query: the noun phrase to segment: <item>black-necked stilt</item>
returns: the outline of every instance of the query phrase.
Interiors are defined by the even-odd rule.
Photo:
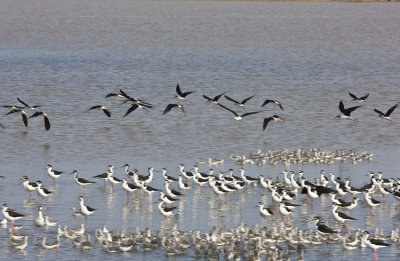
[[[142,188],[146,193],[150,195],[156,192],[160,192],[161,190],[150,186],[146,184],[144,184]]]
[[[184,194],[171,188],[170,189],[169,183],[165,181],[165,191],[167,195],[173,198],[176,198],[180,196],[183,196]],[[207,181],[208,183],[208,180]]]
[[[365,199],[368,205],[371,209],[371,213],[374,217],[375,214],[374,211],[374,207],[382,203],[371,196],[369,191],[366,190],[364,191]]]
[[[84,197],[82,196],[79,197],[80,203],[80,211],[85,217],[85,222],[87,227],[88,223],[87,216],[91,215],[92,214],[93,214],[96,209],[92,208],[91,207],[84,204],[85,203],[84,201]]]
[[[45,198],[49,196],[49,195],[53,193],[54,192],[50,191],[47,189],[43,187],[42,186],[42,182],[40,181],[38,181],[36,182],[38,186],[37,189],[38,195],[42,197],[43,199],[44,204],[46,203]]]
[[[383,112],[379,110],[374,108],[374,110],[377,114],[378,112],[378,116],[386,120],[387,120],[396,125],[399,126],[398,124],[393,121],[392,120],[390,117],[391,114],[396,108],[400,102],[398,103],[393,106],[388,110],[386,111],[388,112],[384,113]]]
[[[24,110],[20,109],[16,108],[18,109],[14,109],[8,112],[6,115],[12,114],[14,113],[21,114],[23,122],[26,128],[27,126],[28,128],[28,115]]]
[[[283,106],[282,105],[279,101],[275,100],[266,99],[261,106],[262,107],[264,107],[266,104],[271,103],[275,104],[275,105],[279,106],[280,109],[283,110]]]
[[[285,205],[285,204],[281,202],[282,203],[279,203],[279,212],[282,216],[284,220],[285,217],[288,217],[292,212],[293,214],[293,210]]]
[[[353,98],[352,101],[355,101],[360,103],[363,102],[368,98],[369,94],[368,92],[366,95],[365,95],[361,97],[357,97],[357,96],[350,92],[349,91],[349,95]]]
[[[162,168],[161,171],[165,181],[167,181],[169,183],[177,182],[178,180],[178,179],[173,177],[166,174],[167,172],[166,168]]]
[[[246,102],[247,102],[255,96],[255,94],[245,99],[240,102],[229,97],[225,95],[223,96],[230,101],[232,101],[235,105],[240,107],[243,108],[244,108]]]
[[[344,224],[348,230],[349,232],[350,230],[347,224],[346,225],[346,221],[356,220],[356,218],[351,217],[342,212],[338,211],[338,207],[339,207],[336,203],[332,203],[332,213],[336,221],[337,221]]]
[[[255,114],[262,112],[262,111],[249,112],[245,113],[244,113],[240,115],[234,111],[228,108],[221,104],[219,104],[221,107],[229,111],[234,114],[234,119],[238,121],[242,120],[244,117]]]
[[[17,99],[20,103],[24,105],[24,108],[26,108],[33,111],[38,111],[38,108],[42,106],[40,105],[38,105],[30,106],[19,98],[18,96]]]
[[[362,106],[359,105],[359,106],[348,107],[350,108],[345,109],[344,105],[342,101],[340,101],[339,105],[339,109],[342,114],[343,115],[339,115],[335,117],[337,118],[347,120],[349,120],[358,121],[350,116],[351,112],[352,112],[358,108]]]
[[[259,178],[250,177],[250,176],[244,174],[245,172],[244,168],[241,168],[240,170],[240,174],[242,179],[246,184],[253,185],[257,184],[259,182]]]
[[[269,122],[271,121],[284,122],[284,120],[277,115],[274,115],[270,117],[264,118],[263,123],[263,130],[265,130]]]
[[[191,172],[187,171],[184,170],[184,166],[185,165],[181,164],[177,167],[179,167],[180,172],[185,178],[190,179],[195,175]]]
[[[183,92],[181,90],[179,84],[177,84],[176,87],[176,91],[177,95],[175,95],[175,99],[176,98],[180,100],[184,100],[188,101],[186,97],[187,96],[195,91]]]
[[[181,104],[168,104],[165,109],[163,113],[163,115],[164,115],[170,111],[175,108],[177,109],[181,109],[185,116],[186,111],[187,112]]]
[[[320,217],[316,216],[315,215],[314,219],[313,219],[318,233],[322,236],[326,236],[327,235],[339,233],[337,231],[329,227],[324,224],[322,224]]]
[[[356,195],[361,193],[364,192],[360,189],[356,188],[352,186],[351,187],[350,180],[351,179],[345,178],[345,180],[343,181],[345,181],[344,185],[348,192],[352,194],[352,195]]]
[[[130,192],[132,192],[141,187],[139,187],[131,183],[128,183],[125,177],[124,179],[123,177],[122,182],[123,182],[122,187],[127,193],[127,200],[129,203],[129,198]]]
[[[226,92],[222,93],[218,95],[217,95],[213,98],[207,97],[209,96],[203,95],[203,96],[207,101],[208,103],[215,104],[219,104],[218,101],[221,96],[225,94],[225,93]]]
[[[91,178],[95,178],[102,179],[104,182],[104,188],[105,188],[107,183],[106,183],[109,178],[110,174],[111,176],[113,172],[112,173],[112,169],[109,168],[113,165],[110,165],[108,170],[107,171],[107,172],[97,175],[96,175]]]
[[[211,176],[208,174],[203,172],[199,172],[199,168],[198,165],[194,165],[193,168],[194,172],[193,170],[194,177],[195,177],[208,180],[208,178]]]
[[[84,187],[88,185],[90,185],[95,183],[97,182],[90,181],[83,178],[79,178],[78,176],[78,172],[77,170],[73,170],[70,174],[71,174],[75,175],[73,176],[75,181],[79,186],[80,184],[81,190],[82,194],[83,193],[85,188]]]
[[[359,198],[357,197],[353,197],[352,200],[353,201],[347,202],[343,200],[341,201],[336,199],[335,202],[340,208],[344,208],[348,210],[351,210],[355,208],[358,204]],[[331,194],[334,195],[336,194]]]
[[[263,216],[270,216],[274,214],[274,213],[270,208],[264,207],[264,203],[260,201],[258,204],[260,213]]]
[[[116,93],[109,93],[104,97],[107,98],[112,97],[125,98],[122,94]]]
[[[159,199],[159,202],[158,207],[160,212],[164,217],[168,217],[174,215],[173,210],[177,208],[175,207],[167,207],[163,206],[164,202],[162,199]]]
[[[47,168],[48,174],[53,180],[53,184],[57,183],[56,182],[56,178],[57,180],[61,175],[64,172],[62,171],[54,170],[52,166],[51,165],[47,165]]]
[[[160,199],[166,204],[172,204],[180,199],[177,198],[174,198],[167,195],[162,191],[160,191]]]
[[[91,110],[95,109],[98,110],[102,110],[107,117],[111,117],[112,113],[111,110],[110,110],[106,107],[102,105],[96,105],[91,107],[87,110]]]
[[[2,211],[3,217],[7,219],[7,220],[11,222],[11,226],[13,232],[14,230],[14,221],[25,217],[24,215],[19,213],[12,209],[8,208],[7,204],[4,203],[2,206]]]
[[[374,257],[376,261],[377,259],[377,255],[376,251],[377,249],[385,247],[390,246],[390,244],[384,242],[384,241],[376,239],[371,238],[369,232],[364,230],[362,239],[364,243],[374,251]]]
[[[32,115],[28,119],[36,117],[41,116],[44,118],[44,125],[46,130],[48,131],[50,128],[51,127],[49,118],[47,114],[42,111],[38,111],[36,112]]]
[[[28,178],[26,177],[28,176],[23,176],[23,185],[25,190],[30,193],[30,198],[33,198],[32,192],[36,190],[38,187],[37,183],[33,182],[30,182]]]
[[[178,178],[178,183],[179,189],[184,190],[192,189],[191,188],[191,184],[189,183],[183,182],[183,179],[181,175],[179,175]]]

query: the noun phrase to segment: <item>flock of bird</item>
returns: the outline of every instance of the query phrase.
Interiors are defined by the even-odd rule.
[[[208,103],[216,105],[232,113],[235,120],[239,121],[248,116],[257,114],[266,111],[264,110],[260,110],[241,113],[230,108],[223,104],[219,100],[223,95],[227,101],[231,102],[240,109],[244,109],[246,103],[250,101],[255,95],[246,98],[241,101],[239,101],[228,96],[224,92],[212,98],[206,95],[202,95],[203,97]],[[46,131],[50,129],[50,120],[46,113],[38,109],[42,106],[30,106],[19,98],[16,99],[24,106],[12,105],[4,105],[4,107],[10,110],[6,115],[13,114],[21,114],[23,122],[26,127],[28,126],[28,119],[39,116],[44,117],[44,123]],[[130,96],[123,90],[119,90],[119,93],[110,93],[105,96],[105,98],[116,97],[123,99],[123,104],[127,103],[131,105],[122,117],[124,118],[137,109],[142,109],[144,110],[153,109],[153,105],[141,99]],[[345,108],[343,102],[339,101],[339,110],[342,114],[335,117],[339,119],[358,121],[358,120],[352,117],[351,113],[360,107],[361,105]],[[378,115],[380,117],[400,127],[400,125],[392,120],[390,116],[399,103],[397,103],[385,112],[385,113],[378,109],[374,108],[374,110]],[[193,91],[182,92],[182,91],[178,83],[177,85],[175,98],[180,101],[185,101],[191,103],[187,96],[195,92]],[[264,118],[262,127],[264,131],[270,122],[284,122],[285,120],[275,113],[274,115]],[[187,112],[181,103],[170,103],[165,108],[162,114],[163,116],[174,109],[179,109],[186,115]],[[104,105],[94,105],[88,109],[88,111],[95,110],[102,110],[107,117],[112,117],[112,111]],[[276,104],[282,112],[284,110],[282,105],[279,101],[271,99],[267,99],[261,104],[261,108],[268,104]],[[349,93],[353,101],[360,103],[365,102],[369,96],[369,94],[359,97],[350,92]],[[23,109],[27,109],[34,112],[30,117],[28,113]]]
[[[248,260],[260,260],[265,257],[270,260],[289,260],[292,253],[298,253],[300,260],[306,249],[315,245],[336,243],[340,242],[346,250],[370,247],[374,252],[375,261],[377,257],[376,250],[394,244],[400,245],[398,230],[393,230],[391,235],[384,235],[379,228],[373,237],[367,230],[352,228],[347,224],[356,219],[347,212],[364,206],[359,201],[364,201],[370,216],[375,217],[374,209],[386,205],[386,197],[390,195],[400,201],[400,178],[384,178],[382,173],[369,172],[367,183],[361,187],[353,187],[349,178],[342,179],[331,172],[327,178],[323,169],[319,176],[312,180],[306,178],[304,172],[282,171],[282,176],[275,179],[261,175],[254,177],[246,175],[244,168],[240,168],[238,176],[233,169],[216,173],[212,166],[222,165],[223,161],[209,159],[209,172],[202,172],[196,163],[189,172],[183,164],[179,164],[179,174],[168,175],[165,168],[158,171],[150,167],[147,175],[140,174],[137,169],[130,170],[128,164],[123,165],[125,177],[120,179],[114,176],[114,165],[109,165],[106,172],[92,177],[104,181],[104,188],[109,182],[112,186],[112,193],[117,193],[115,187],[118,183],[127,194],[127,204],[131,204],[132,192],[138,197],[147,198],[150,205],[153,194],[158,195],[158,211],[166,220],[177,217],[175,204],[197,186],[204,194],[207,189],[210,197],[228,200],[229,195],[239,194],[249,190],[257,190],[262,198],[257,205],[260,215],[266,219],[267,227],[249,229],[243,222],[237,229],[227,230],[223,227],[214,228],[205,235],[196,230],[186,231],[178,230],[176,226],[155,231],[140,231],[137,227],[136,232],[115,231],[111,233],[105,226],[91,231],[88,227],[88,217],[96,213],[96,209],[87,205],[85,199],[88,193],[85,188],[97,182],[78,176],[78,171],[74,170],[70,173],[77,185],[81,186],[81,194],[79,198],[79,212],[74,206],[71,215],[85,218],[85,223],[78,228],[71,230],[59,223],[55,241],[48,243],[45,235],[40,241],[42,227],[56,227],[58,222],[43,214],[46,208],[46,198],[52,195],[52,191],[44,188],[41,181],[34,182],[23,176],[22,181],[23,187],[33,198],[33,192],[37,191],[38,196],[43,199],[43,204],[37,206],[37,214],[32,224],[40,230],[35,232],[34,245],[39,237],[39,244],[45,249],[56,249],[61,246],[61,236],[67,241],[72,241],[73,246],[89,251],[94,244],[90,239],[92,235],[106,252],[124,252],[142,249],[146,251],[162,248],[167,256],[186,254],[189,250],[193,252],[197,258],[236,260],[242,258]],[[22,250],[28,246],[28,236],[16,233],[23,230],[22,226],[15,226],[14,222],[26,216],[12,209],[4,202],[2,209],[3,219],[0,223],[4,228],[10,221],[9,242],[16,250]],[[313,206],[314,214],[310,216],[309,223],[314,223],[314,229],[304,230],[294,224],[295,209]],[[316,213],[316,202],[322,203],[329,199],[332,205],[325,207],[330,210],[330,216],[321,216]],[[47,173],[54,183],[65,173],[47,165]],[[160,172],[165,186],[161,189],[150,186],[157,176],[154,172]],[[336,227],[329,226],[324,222],[333,218],[337,223]],[[252,153],[252,157],[262,157],[265,152]],[[347,194],[351,197],[351,201],[346,201]],[[281,218],[283,222],[272,222]],[[384,198],[378,201],[377,196]]]

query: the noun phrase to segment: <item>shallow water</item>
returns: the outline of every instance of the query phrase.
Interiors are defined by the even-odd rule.
[[[118,167],[128,163],[145,175],[148,167],[167,168],[169,175],[177,176],[180,162],[190,169],[197,160],[216,157],[226,159],[223,165],[215,167],[216,171],[241,168],[236,165],[228,157],[233,154],[248,154],[258,150],[337,149],[374,152],[373,160],[353,165],[349,162],[330,165],[245,165],[246,175],[281,177],[281,170],[303,170],[306,178],[315,179],[323,169],[343,178],[351,178],[355,187],[368,181],[364,175],[370,171],[382,171],[386,177],[398,177],[400,127],[378,118],[372,108],[377,108],[384,112],[400,100],[399,5],[394,3],[358,3],[215,2],[213,1],[0,1],[0,105],[17,104],[16,96],[31,105],[40,104],[51,120],[51,131],[44,131],[42,118],[29,119],[29,127],[25,128],[19,115],[1,116],[0,121],[6,127],[0,130],[1,175],[6,177],[0,182],[0,196],[3,202],[28,216],[23,220],[24,230],[32,236],[35,229],[33,223],[37,206],[42,200],[35,194],[35,202],[27,201],[28,196],[19,181],[25,174],[32,180],[42,180],[46,187],[52,184],[45,170],[47,163],[68,173],[76,169],[81,177],[89,178],[106,171],[109,163]],[[166,222],[154,203],[149,204],[146,196],[140,193],[134,197],[133,203],[126,204],[126,195],[119,185],[113,194],[109,187],[104,191],[102,181],[88,188],[87,203],[98,210],[89,218],[89,230],[105,225],[116,230],[139,227],[156,230],[176,224],[183,230],[209,231],[213,226],[235,227],[242,221],[251,227],[280,224],[280,218],[262,219],[256,207],[259,200],[271,201],[269,194],[255,187],[227,198],[219,198],[208,187],[202,192],[197,185],[179,203],[179,216]],[[78,227],[84,219],[73,218],[71,207],[78,207],[79,188],[66,173],[59,180],[44,212],[68,227]],[[225,91],[227,96],[240,100],[255,94],[257,95],[247,103],[246,112],[258,110],[266,98],[278,99],[284,106],[284,111],[271,104],[264,107],[265,112],[247,117],[239,125],[230,112],[205,103],[202,94],[212,97]],[[30,239],[26,257],[7,247],[1,249],[1,258],[53,259],[55,252],[58,259],[92,259],[105,253],[99,246],[87,253],[74,249],[68,241],[57,252],[40,250]],[[388,232],[399,225],[399,217],[395,208],[399,204],[388,196],[387,205],[376,209],[377,215],[373,220],[365,215],[364,205],[350,214],[359,219],[351,224],[354,227],[373,231],[376,226]],[[322,256],[328,260],[349,260],[360,256],[372,259],[371,249],[343,252],[339,244],[327,248],[313,247],[305,253],[305,259],[315,259]],[[154,104],[154,110],[137,110],[122,118],[128,107],[119,100],[103,96],[122,89],[130,95]],[[347,93],[350,91],[360,96],[371,93],[366,103],[352,114],[359,122],[337,121],[338,103],[343,100],[346,107],[356,105]],[[196,91],[189,95],[191,103],[185,102],[186,116],[177,110],[162,116],[165,105],[175,102],[175,85],[179,83],[183,91]],[[313,229],[307,221],[314,215],[312,206],[305,205],[297,210],[293,221],[302,229]],[[162,249],[148,253],[109,254],[110,258],[165,259]],[[379,260],[397,259],[399,252],[394,246],[378,251]],[[262,131],[262,118],[277,114],[287,121],[283,124],[272,122]],[[101,111],[87,111],[90,106],[101,104],[110,108],[114,116],[107,118]],[[321,202],[316,213],[334,223],[328,207]],[[8,246],[6,230],[0,230],[1,245]],[[154,187],[163,188],[161,173],[152,184]],[[115,169],[115,176],[121,178],[125,175],[122,168]],[[395,110],[391,118],[400,123],[400,114]],[[221,103],[233,109],[233,105],[222,96]],[[52,239],[54,228],[44,232]],[[201,171],[206,171],[209,166],[200,164]],[[158,196],[154,194],[150,202],[155,202]],[[177,258],[183,260],[194,253]]]

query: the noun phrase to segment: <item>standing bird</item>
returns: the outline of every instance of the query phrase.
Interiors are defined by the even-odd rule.
[[[220,106],[229,111],[233,113],[234,115],[234,119],[238,121],[243,119],[246,115],[247,116],[258,113],[263,112],[261,111],[251,112],[245,113],[241,115],[240,115],[234,111],[220,104]]]
[[[262,216],[270,216],[274,214],[272,210],[270,208],[264,207],[263,201],[262,203],[261,200],[258,204],[260,213]]]
[[[358,121],[350,116],[351,112],[357,109],[357,108],[361,107],[360,105],[358,106],[348,107],[350,108],[345,109],[344,105],[342,101],[340,101],[339,105],[339,109],[342,114],[343,115],[339,115],[335,117],[337,118],[347,120],[349,120]]]
[[[240,102],[233,99],[225,95],[223,96],[227,99],[233,102],[234,102],[235,105],[238,106],[242,108],[244,108],[246,102],[253,98],[255,95],[255,94],[245,99]]]
[[[396,125],[399,126],[397,123],[393,122],[391,118],[390,117],[391,114],[396,108],[400,102],[398,103],[393,106],[388,110],[386,111],[388,112],[384,113],[383,112],[379,110],[374,108],[374,110],[377,114],[378,112],[378,116],[386,120],[387,120]]]
[[[176,87],[176,91],[177,95],[175,95],[175,99],[176,98],[180,100],[186,100],[188,101],[186,97],[187,96],[195,91],[183,92],[181,90],[179,84],[177,84]]]
[[[170,110],[174,108],[181,109],[185,116],[186,111],[187,112],[182,105],[178,104],[168,104],[163,113],[163,115],[164,115],[170,111]]]
[[[105,114],[106,116],[111,117],[112,112],[106,107],[101,105],[95,105],[88,109],[88,111],[91,110],[95,109],[100,110],[102,110]]]
[[[83,196],[81,196],[79,197],[80,201],[80,211],[85,217],[86,228],[88,226],[88,222],[87,217],[88,216],[92,214],[93,214],[96,209],[90,207],[84,204],[84,200]]]
[[[353,98],[352,100],[360,103],[363,102],[368,98],[369,94],[368,92],[365,96],[363,96],[358,98],[357,96],[350,92],[349,91],[349,95]]]
[[[262,107],[264,107],[266,104],[271,103],[275,104],[275,105],[279,106],[280,109],[283,110],[283,106],[282,105],[279,101],[275,100],[266,99],[261,106]]]
[[[57,183],[56,182],[56,178],[57,180],[61,175],[64,172],[62,171],[54,170],[52,166],[51,165],[47,165],[48,174],[53,180],[53,184]]]
[[[320,219],[320,217],[316,216],[314,217],[314,221],[318,234],[321,234],[319,235],[323,236],[331,234],[335,234],[338,233],[337,231],[329,227],[324,224],[320,224],[322,223]]]
[[[162,199],[159,199],[159,202],[158,207],[161,214],[166,218],[170,216],[174,215],[173,210],[177,208],[175,207],[167,207],[163,206],[164,202]]]
[[[38,185],[37,189],[38,195],[42,197],[43,199],[43,204],[47,203],[46,202],[46,197],[47,197],[51,194],[53,193],[47,189],[42,187],[42,183],[41,181],[37,181],[36,184]]]
[[[28,118],[33,118],[39,116],[40,116],[44,117],[44,121],[45,129],[48,131],[50,128],[51,127],[49,119],[47,114],[41,111],[38,111],[36,112]]]
[[[70,174],[73,174],[74,175],[74,179],[77,184],[80,185],[81,189],[81,193],[83,193],[85,189],[84,186],[90,185],[95,183],[97,182],[90,181],[83,178],[79,178],[78,176],[78,172],[77,170],[73,170]]]
[[[278,115],[273,115],[273,116],[265,118],[263,122],[263,130],[265,130],[269,122],[272,121],[284,122],[283,118],[282,120]]]
[[[218,101],[221,96],[225,94],[225,92],[223,93],[218,95],[213,98],[207,97],[209,96],[203,95],[203,96],[207,101],[208,103],[215,104],[219,104]]]
[[[24,215],[19,213],[12,209],[8,208],[7,204],[4,203],[2,206],[2,214],[7,220],[11,222],[11,228],[13,232],[14,230],[14,221],[22,218],[25,217]]]
[[[365,244],[366,245],[372,249],[373,249],[374,253],[374,257],[375,261],[377,260],[377,255],[376,250],[380,248],[389,246],[391,244],[385,243],[385,242],[381,240],[375,239],[370,238],[370,235],[368,231],[365,231],[364,230],[362,239]]]

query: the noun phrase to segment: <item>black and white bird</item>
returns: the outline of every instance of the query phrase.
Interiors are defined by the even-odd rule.
[[[386,120],[387,120],[396,125],[399,126],[398,124],[391,120],[390,116],[392,113],[396,108],[400,102],[396,104],[389,109],[388,109],[386,113],[383,113],[383,112],[379,110],[374,108],[374,110],[377,114],[378,112],[378,116]]]
[[[363,102],[368,98],[369,94],[368,92],[366,95],[365,95],[361,97],[357,97],[357,96],[350,92],[349,91],[349,95],[353,98],[352,100],[360,103]]]
[[[360,106],[356,106],[350,107],[346,109],[342,101],[340,101],[339,105],[339,109],[342,114],[343,115],[339,115],[335,117],[337,118],[347,120],[349,120],[358,121],[350,116],[351,112],[352,112],[358,108],[362,106],[358,105]]]
[[[128,95],[122,90],[120,88],[120,93],[122,97],[126,98],[126,100],[122,103],[129,103],[132,105],[126,112],[123,117],[123,118],[125,117],[138,108],[141,109],[153,108],[151,104],[135,98]]]
[[[314,222],[316,227],[317,232],[322,236],[324,236],[332,234],[336,234],[337,232],[337,231],[329,227],[324,224],[322,224],[320,217],[316,216],[313,219]]]
[[[175,207],[167,207],[163,206],[164,202],[162,199],[159,199],[159,202],[158,207],[160,212],[164,217],[168,217],[174,215],[173,210],[177,208]]]
[[[275,100],[266,99],[261,106],[262,107],[263,107],[269,103],[272,103],[278,106],[279,106],[280,109],[283,110],[283,106],[282,105],[279,101]]]
[[[36,112],[28,118],[30,119],[35,117],[42,116],[44,119],[44,125],[46,130],[48,131],[50,128],[51,127],[49,118],[47,114],[42,111],[38,111]]]
[[[235,105],[240,107],[243,108],[245,107],[245,103],[247,102],[255,96],[255,94],[251,96],[241,101],[241,102],[231,98],[225,95],[223,96],[230,101],[232,101]]]
[[[30,182],[30,181],[27,176],[23,176],[23,180],[22,178],[24,188],[26,191],[30,193],[30,198],[33,198],[32,192],[36,190],[38,187],[37,183],[33,182]]]
[[[85,189],[84,187],[88,185],[90,185],[95,183],[97,182],[90,181],[83,178],[78,177],[78,172],[77,170],[73,170],[70,174],[71,174],[75,175],[73,176],[75,181],[79,186],[80,184],[81,189],[81,193],[83,193]]]
[[[54,170],[52,166],[51,165],[47,165],[47,168],[48,174],[53,180],[53,184],[57,183],[56,182],[56,178],[57,180],[61,175],[64,172],[62,171]]]
[[[46,201],[46,199],[47,197],[53,193],[54,192],[50,191],[47,189],[43,187],[42,186],[42,182],[40,181],[38,181],[36,182],[38,186],[37,189],[38,195],[43,198],[44,205]]]
[[[188,101],[186,97],[190,94],[194,92],[195,91],[183,92],[181,90],[179,84],[177,84],[176,87],[176,91],[177,95],[175,95],[175,99],[176,98],[180,100],[184,100]]]
[[[45,224],[45,219],[43,214],[43,210],[42,206],[38,206],[38,215],[35,219],[35,225],[38,227],[43,227]]]
[[[7,204],[5,202],[2,206],[2,213],[3,217],[7,219],[7,220],[11,222],[11,228],[14,232],[14,221],[20,219],[24,218],[25,217],[24,215],[19,213],[12,209],[8,208]]]
[[[38,108],[42,106],[38,105],[31,106],[26,103],[21,99],[18,97],[17,98],[17,99],[20,103],[24,105],[24,108],[26,108],[33,111],[38,111]]]
[[[264,203],[260,201],[258,204],[260,213],[263,216],[270,216],[274,214],[272,210],[270,208],[264,207]]]
[[[205,95],[202,96],[207,100],[207,102],[211,104],[215,104],[217,105],[219,104],[218,100],[219,100],[221,96],[225,94],[225,93],[225,92],[218,95],[214,96],[216,97],[211,98]]]
[[[89,206],[85,205],[85,201],[83,196],[81,196],[79,197],[80,203],[80,212],[85,216],[85,220],[86,226],[88,225],[87,216],[88,216],[94,213],[96,209],[93,208]]]
[[[245,113],[244,113],[240,115],[234,111],[228,108],[221,104],[219,104],[221,107],[229,111],[234,114],[234,119],[238,121],[242,120],[244,117],[255,114],[262,112],[262,111],[249,112]]]
[[[381,240],[371,238],[369,233],[368,231],[364,231],[363,234],[362,241],[369,247],[374,251],[375,260],[377,260],[377,256],[376,251],[377,249],[389,246],[391,245]]]
[[[91,107],[87,110],[89,111],[90,110],[94,110],[94,109],[103,111],[104,113],[107,117],[111,117],[112,113],[111,110],[106,107],[102,105],[96,105]]]
[[[14,113],[19,114],[21,114],[23,122],[26,128],[27,126],[28,128],[28,115],[24,110],[17,108],[14,109],[9,111],[6,115],[9,115]]]
[[[342,212],[338,211],[338,207],[339,207],[336,203],[332,203],[332,213],[333,215],[335,220],[339,222],[337,223],[343,223],[350,232],[350,229],[346,223],[346,221],[356,220],[356,218],[351,217],[346,214]]]
[[[181,104],[168,104],[165,109],[163,113],[163,115],[164,115],[173,109],[181,109],[185,116],[186,111],[187,112]]]
[[[265,130],[267,126],[270,121],[280,122],[284,122],[284,120],[277,115],[273,115],[273,116],[265,118],[264,117],[263,124],[263,130]]]

